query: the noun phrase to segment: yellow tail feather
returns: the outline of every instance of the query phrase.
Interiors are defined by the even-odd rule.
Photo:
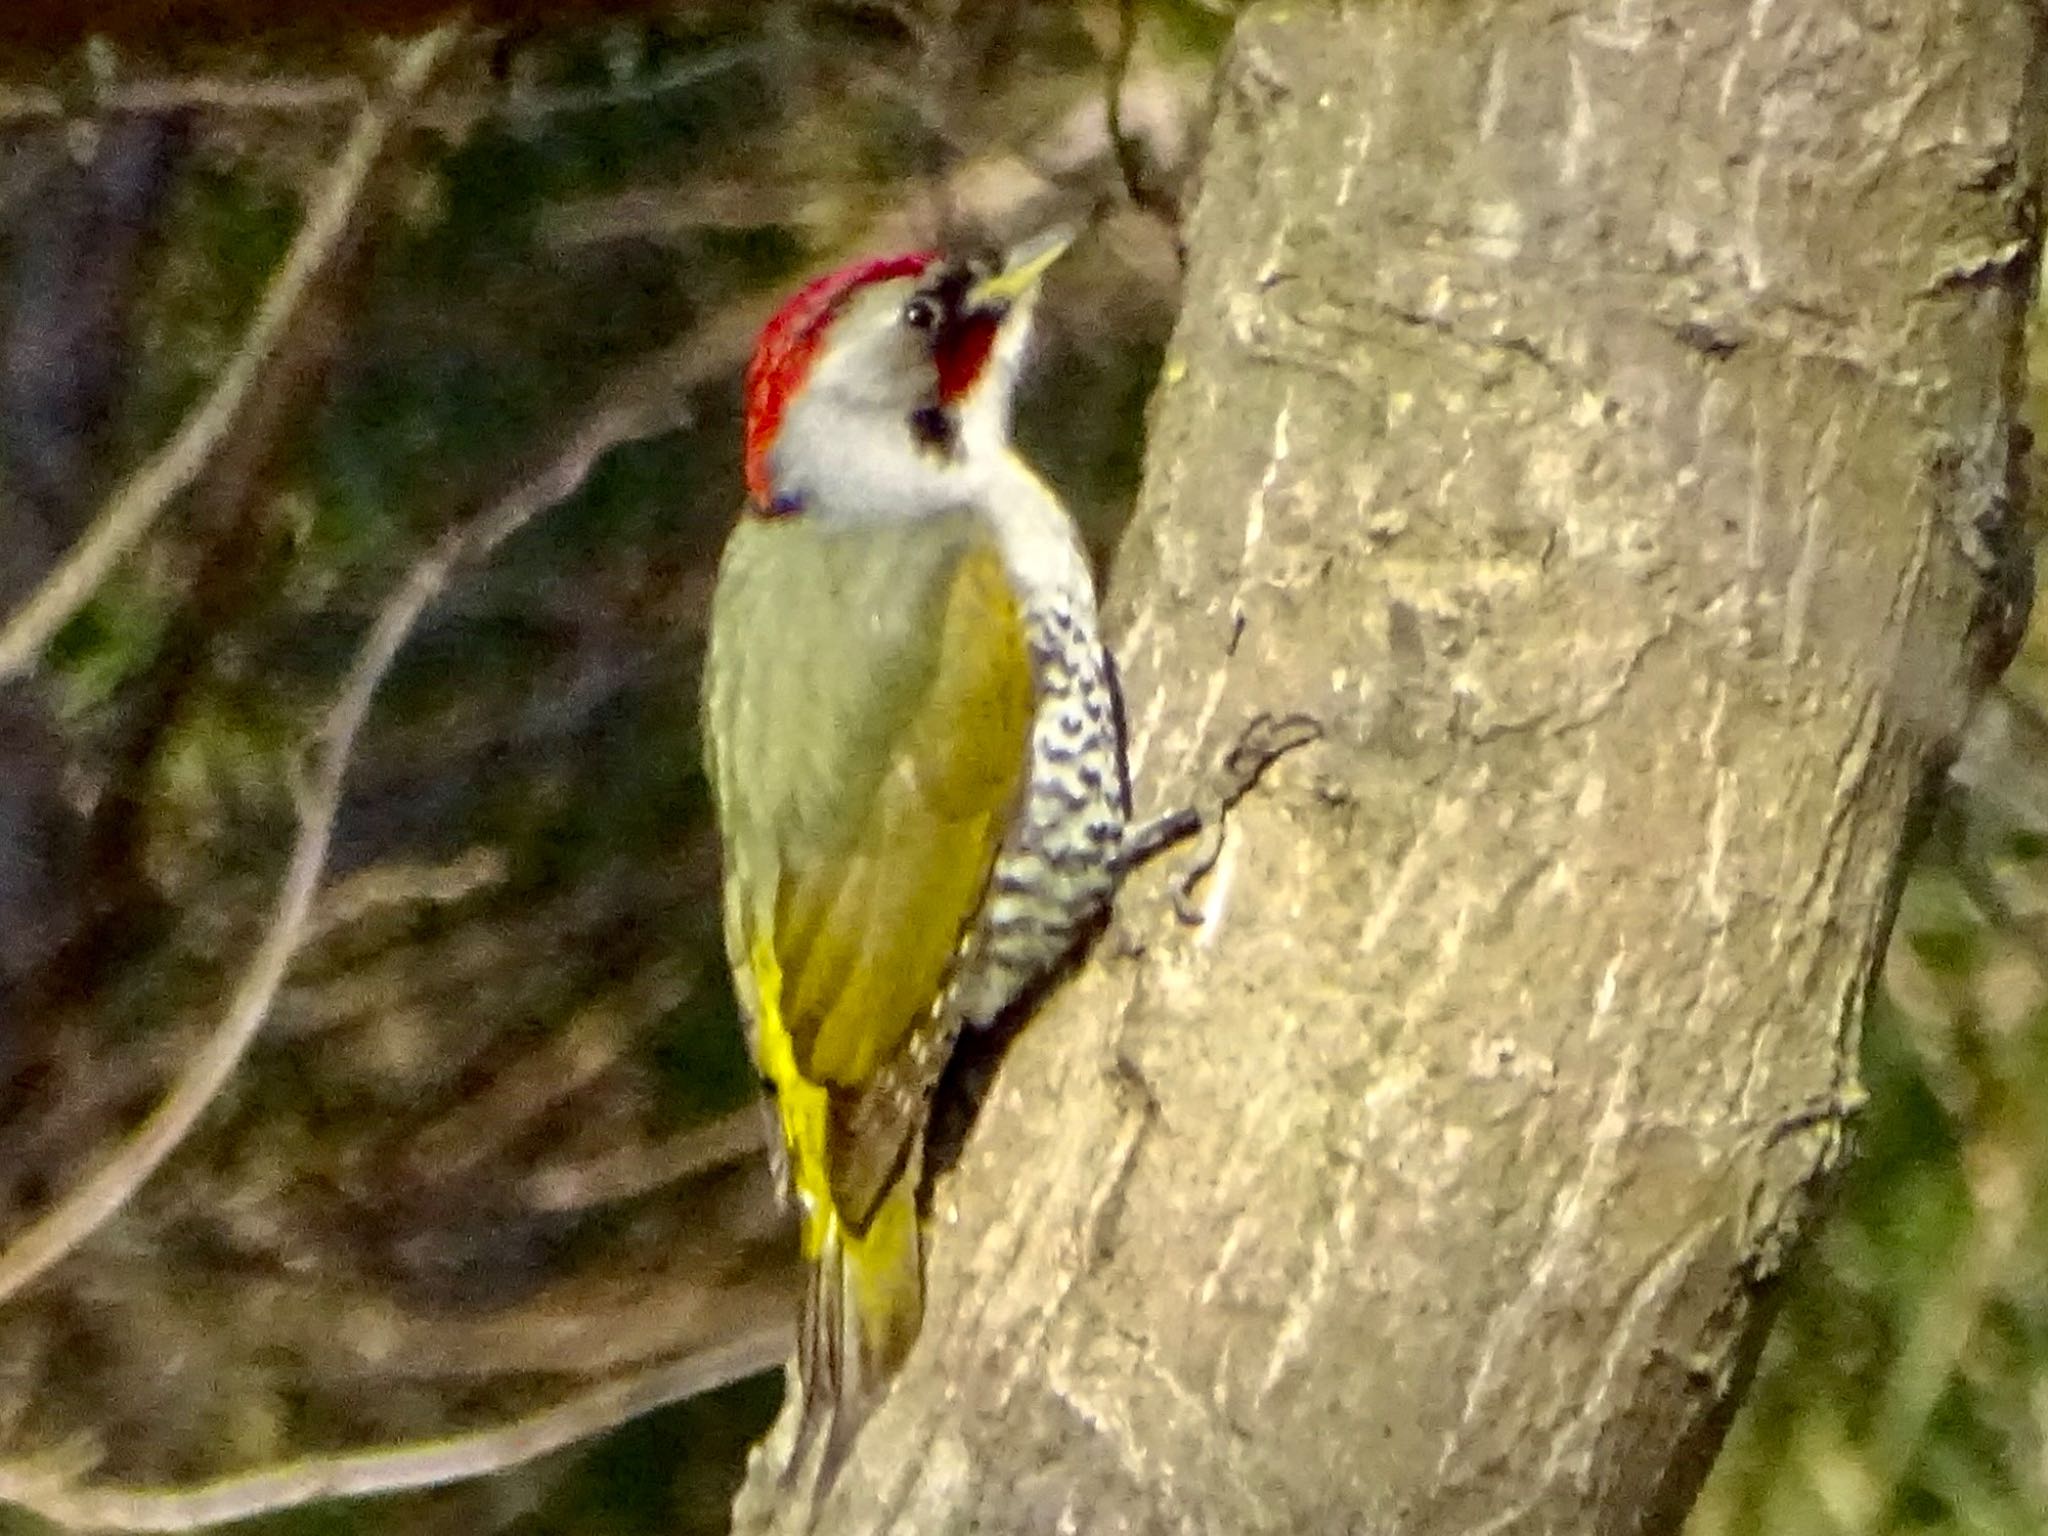
[[[801,1212],[801,1248],[809,1270],[798,1336],[798,1361],[802,1399],[798,1433],[783,1480],[797,1482],[822,1435],[824,1448],[813,1483],[813,1496],[822,1497],[836,1475],[859,1429],[905,1361],[921,1326],[923,1311],[922,1241],[915,1198],[922,1171],[922,1141],[915,1144],[863,1230],[855,1231],[835,1205],[827,1161],[828,1091],[798,1070],[779,1016],[779,975],[770,956],[757,950],[755,972],[760,995],[756,1056],[774,1088],[788,1162],[789,1182]]]
[[[813,1443],[823,1434],[824,1446],[813,1489],[819,1497],[830,1487],[859,1430],[906,1359],[919,1331],[923,1309],[922,1250],[915,1204],[916,1171],[913,1166],[891,1187],[865,1233],[854,1233],[827,1207],[817,1255],[810,1268],[798,1338],[799,1369],[803,1395],[800,1426],[789,1468],[792,1478],[806,1464]]]

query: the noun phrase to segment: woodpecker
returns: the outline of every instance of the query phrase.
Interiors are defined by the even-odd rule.
[[[920,252],[853,264],[804,286],[764,328],[746,378],[745,507],[723,554],[712,606],[705,695],[706,753],[722,843],[726,948],[755,1063],[774,1096],[808,1277],[797,1345],[802,1414],[787,1477],[794,1478],[822,1433],[817,1487],[823,1488],[913,1343],[924,1311],[920,1185],[932,1094],[961,1027],[987,1025],[1021,999],[1079,943],[1114,891],[1131,807],[1120,708],[1087,562],[1069,514],[1011,445],[1010,416],[1041,277],[1068,242],[1053,232],[991,261]]]

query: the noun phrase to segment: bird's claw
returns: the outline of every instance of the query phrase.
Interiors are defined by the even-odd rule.
[[[1186,925],[1198,925],[1202,918],[1194,903],[1194,891],[1221,856],[1224,817],[1258,782],[1268,768],[1281,757],[1321,737],[1321,723],[1303,712],[1280,715],[1262,711],[1251,718],[1222,760],[1220,782],[1194,806],[1184,806],[1158,816],[1127,835],[1117,863],[1125,874],[1151,861],[1166,850],[1199,836],[1200,844],[1174,876],[1172,900],[1177,917]]]

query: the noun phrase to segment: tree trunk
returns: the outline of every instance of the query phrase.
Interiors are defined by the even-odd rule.
[[[1758,1335],[1763,1294],[1811,1218],[1857,1098],[1857,1024],[1885,941],[1911,817],[1987,669],[2011,509],[2021,332],[2034,270],[2042,23],[2028,0],[1612,0],[1606,4],[1392,1],[1257,7],[1239,25],[1193,224],[1187,306],[1155,406],[1149,475],[1115,586],[1135,772],[1152,808],[1192,801],[1251,716],[1304,710],[1325,728],[1236,809],[1185,927],[1158,872],[1134,878],[1094,959],[1020,1039],[932,1224],[930,1317],[908,1373],[868,1427],[819,1527],[837,1533],[1638,1531],[1674,1529],[1709,1464]],[[801,1511],[773,1510],[769,1455],[741,1500],[741,1529],[802,1529]]]

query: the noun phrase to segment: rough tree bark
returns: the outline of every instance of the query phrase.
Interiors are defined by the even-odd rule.
[[[1861,1011],[1886,935],[1911,815],[1986,669],[1996,551],[2006,543],[2021,328],[2034,273],[2042,19],[2030,0],[1471,0],[1256,7],[1233,44],[1191,238],[1188,303],[1155,406],[1149,477],[1114,587],[1137,770],[1151,806],[1189,800],[1254,713],[1307,710],[1327,732],[1235,810],[1192,929],[1176,923],[1159,874],[1133,881],[1093,962],[1016,1045],[958,1174],[939,1193],[926,1336],[817,1525],[838,1533],[1634,1531],[1674,1529],[1709,1464],[1764,1315],[1759,1303],[1845,1147]],[[757,1464],[740,1528],[801,1529]]]

